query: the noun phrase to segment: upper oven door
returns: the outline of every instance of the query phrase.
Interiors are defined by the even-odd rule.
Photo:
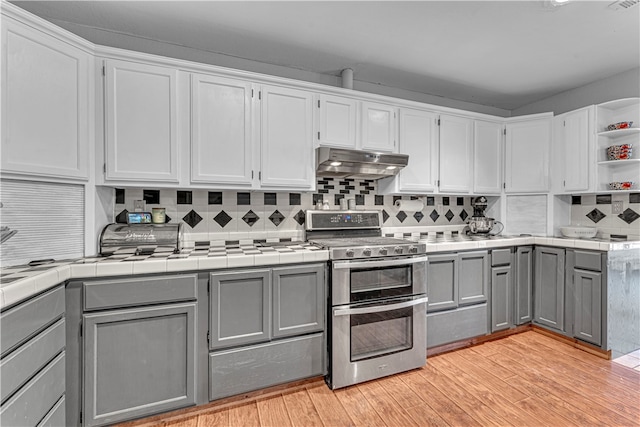
[[[336,261],[332,262],[332,277],[331,290],[333,306],[398,297],[422,294],[426,293],[426,255],[410,256],[358,260]]]

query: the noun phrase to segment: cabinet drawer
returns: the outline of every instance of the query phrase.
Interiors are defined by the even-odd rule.
[[[65,396],[63,396],[55,405],[38,425],[37,427],[57,427],[66,426]]]
[[[491,251],[491,265],[494,266],[510,264],[511,262],[511,249],[499,249]]]
[[[47,415],[56,403],[65,392],[65,356],[64,352],[58,356],[29,382],[15,395],[5,403],[0,411],[0,425],[7,426],[31,426],[35,425]]]
[[[60,286],[4,312],[0,316],[0,322],[2,325],[2,334],[0,334],[0,353],[4,355],[38,331],[45,327],[63,314],[65,310],[64,290],[64,286]]]
[[[23,345],[18,349],[0,362],[0,370],[2,374],[0,378],[0,382],[1,400],[3,401],[14,392],[59,353],[65,346],[65,319],[60,319],[59,321]]]
[[[321,333],[237,349],[209,354],[209,400],[213,400],[279,384],[319,375],[326,374],[324,334]]]
[[[444,312],[433,313],[427,315],[427,348],[433,347],[477,336],[485,335],[489,332],[487,322],[488,317],[487,304],[482,304]]]
[[[176,276],[162,276],[135,278],[128,278],[109,280],[84,282],[84,311],[99,309],[132,306],[146,304],[184,301],[189,300],[195,300],[197,296],[197,274]]]
[[[589,251],[575,250],[575,268],[577,268],[600,272],[602,271],[601,262],[601,253]]]

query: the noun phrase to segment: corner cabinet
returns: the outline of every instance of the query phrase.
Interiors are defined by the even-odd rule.
[[[177,184],[179,180],[178,165],[178,156],[179,150],[177,124],[178,119],[177,82],[177,69],[111,59],[106,59],[104,63],[105,101],[105,158],[104,181],[138,181]]]
[[[445,115],[440,115],[439,124],[440,131],[439,144],[439,193],[468,193],[472,191],[473,187],[472,181],[473,177],[473,120],[468,118]]]
[[[251,187],[254,180],[254,155],[255,146],[252,133],[252,112],[253,84],[246,81],[200,74],[191,74],[191,183],[227,184],[232,186]]]
[[[640,98],[627,98],[596,105],[596,156],[597,168],[595,192],[611,192],[638,191],[640,180],[640,155],[637,150],[640,145]],[[634,154],[630,159],[614,160],[609,160],[607,156],[607,148],[614,145],[622,145],[625,144],[632,144],[634,148]],[[623,190],[615,190],[610,188],[609,183],[613,182],[633,182],[634,184],[631,189]],[[607,130],[607,126],[614,123],[633,121],[633,127],[625,129]]]
[[[261,90],[261,119],[260,126],[261,148],[261,160],[260,183],[262,188],[269,188],[314,189],[316,180],[314,160],[312,114],[313,95],[309,92],[300,90],[274,86],[263,86]]]
[[[436,113],[419,110],[400,108],[399,113],[399,153],[409,155],[409,164],[401,170],[396,177],[388,177],[377,182],[380,193],[408,193],[412,194],[419,193],[433,193],[437,190],[438,168],[438,117]]]
[[[525,119],[520,118],[516,121],[506,123],[505,162],[505,180],[504,187],[506,193],[543,193],[549,191],[549,156],[551,141],[552,116],[537,117]]]
[[[26,25],[5,15],[4,4],[1,30],[2,46],[1,60],[2,64],[1,80],[2,102],[1,168],[3,175],[12,174],[86,181],[89,177],[90,147],[94,140],[89,125],[93,113],[92,78],[92,57],[89,49],[85,50],[71,35],[62,30],[57,35],[49,29],[38,30],[36,25]]]
[[[594,149],[593,134],[594,107],[592,106],[570,112],[554,117],[555,141],[556,152],[553,158],[554,165],[553,169],[558,177],[555,190],[562,193],[573,193],[589,191],[594,187],[593,158]]]

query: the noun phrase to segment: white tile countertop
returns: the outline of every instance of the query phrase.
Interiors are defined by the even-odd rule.
[[[330,253],[305,242],[281,242],[272,244],[239,243],[230,245],[214,244],[185,249],[180,254],[167,254],[137,255],[124,253],[105,257],[93,257],[76,260],[59,261],[35,267],[25,266],[8,267],[0,270],[0,310],[46,290],[69,279],[144,274],[207,270],[313,262],[327,262]],[[587,240],[550,237],[516,236],[507,236],[486,240],[465,240],[444,234],[437,237],[419,233],[408,234],[394,233],[390,236],[426,243],[427,253],[431,253],[528,245],[542,245],[604,251],[640,249],[640,241],[626,241],[618,242],[593,239]]]

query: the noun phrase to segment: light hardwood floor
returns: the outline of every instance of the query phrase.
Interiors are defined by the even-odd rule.
[[[293,388],[229,404],[196,408],[188,412],[168,414],[162,419],[152,418],[127,424],[132,425],[188,427],[241,426],[486,426],[640,426],[640,372],[613,363],[536,332],[529,331],[498,340],[428,358],[424,368],[338,390],[332,391],[319,379]]]

